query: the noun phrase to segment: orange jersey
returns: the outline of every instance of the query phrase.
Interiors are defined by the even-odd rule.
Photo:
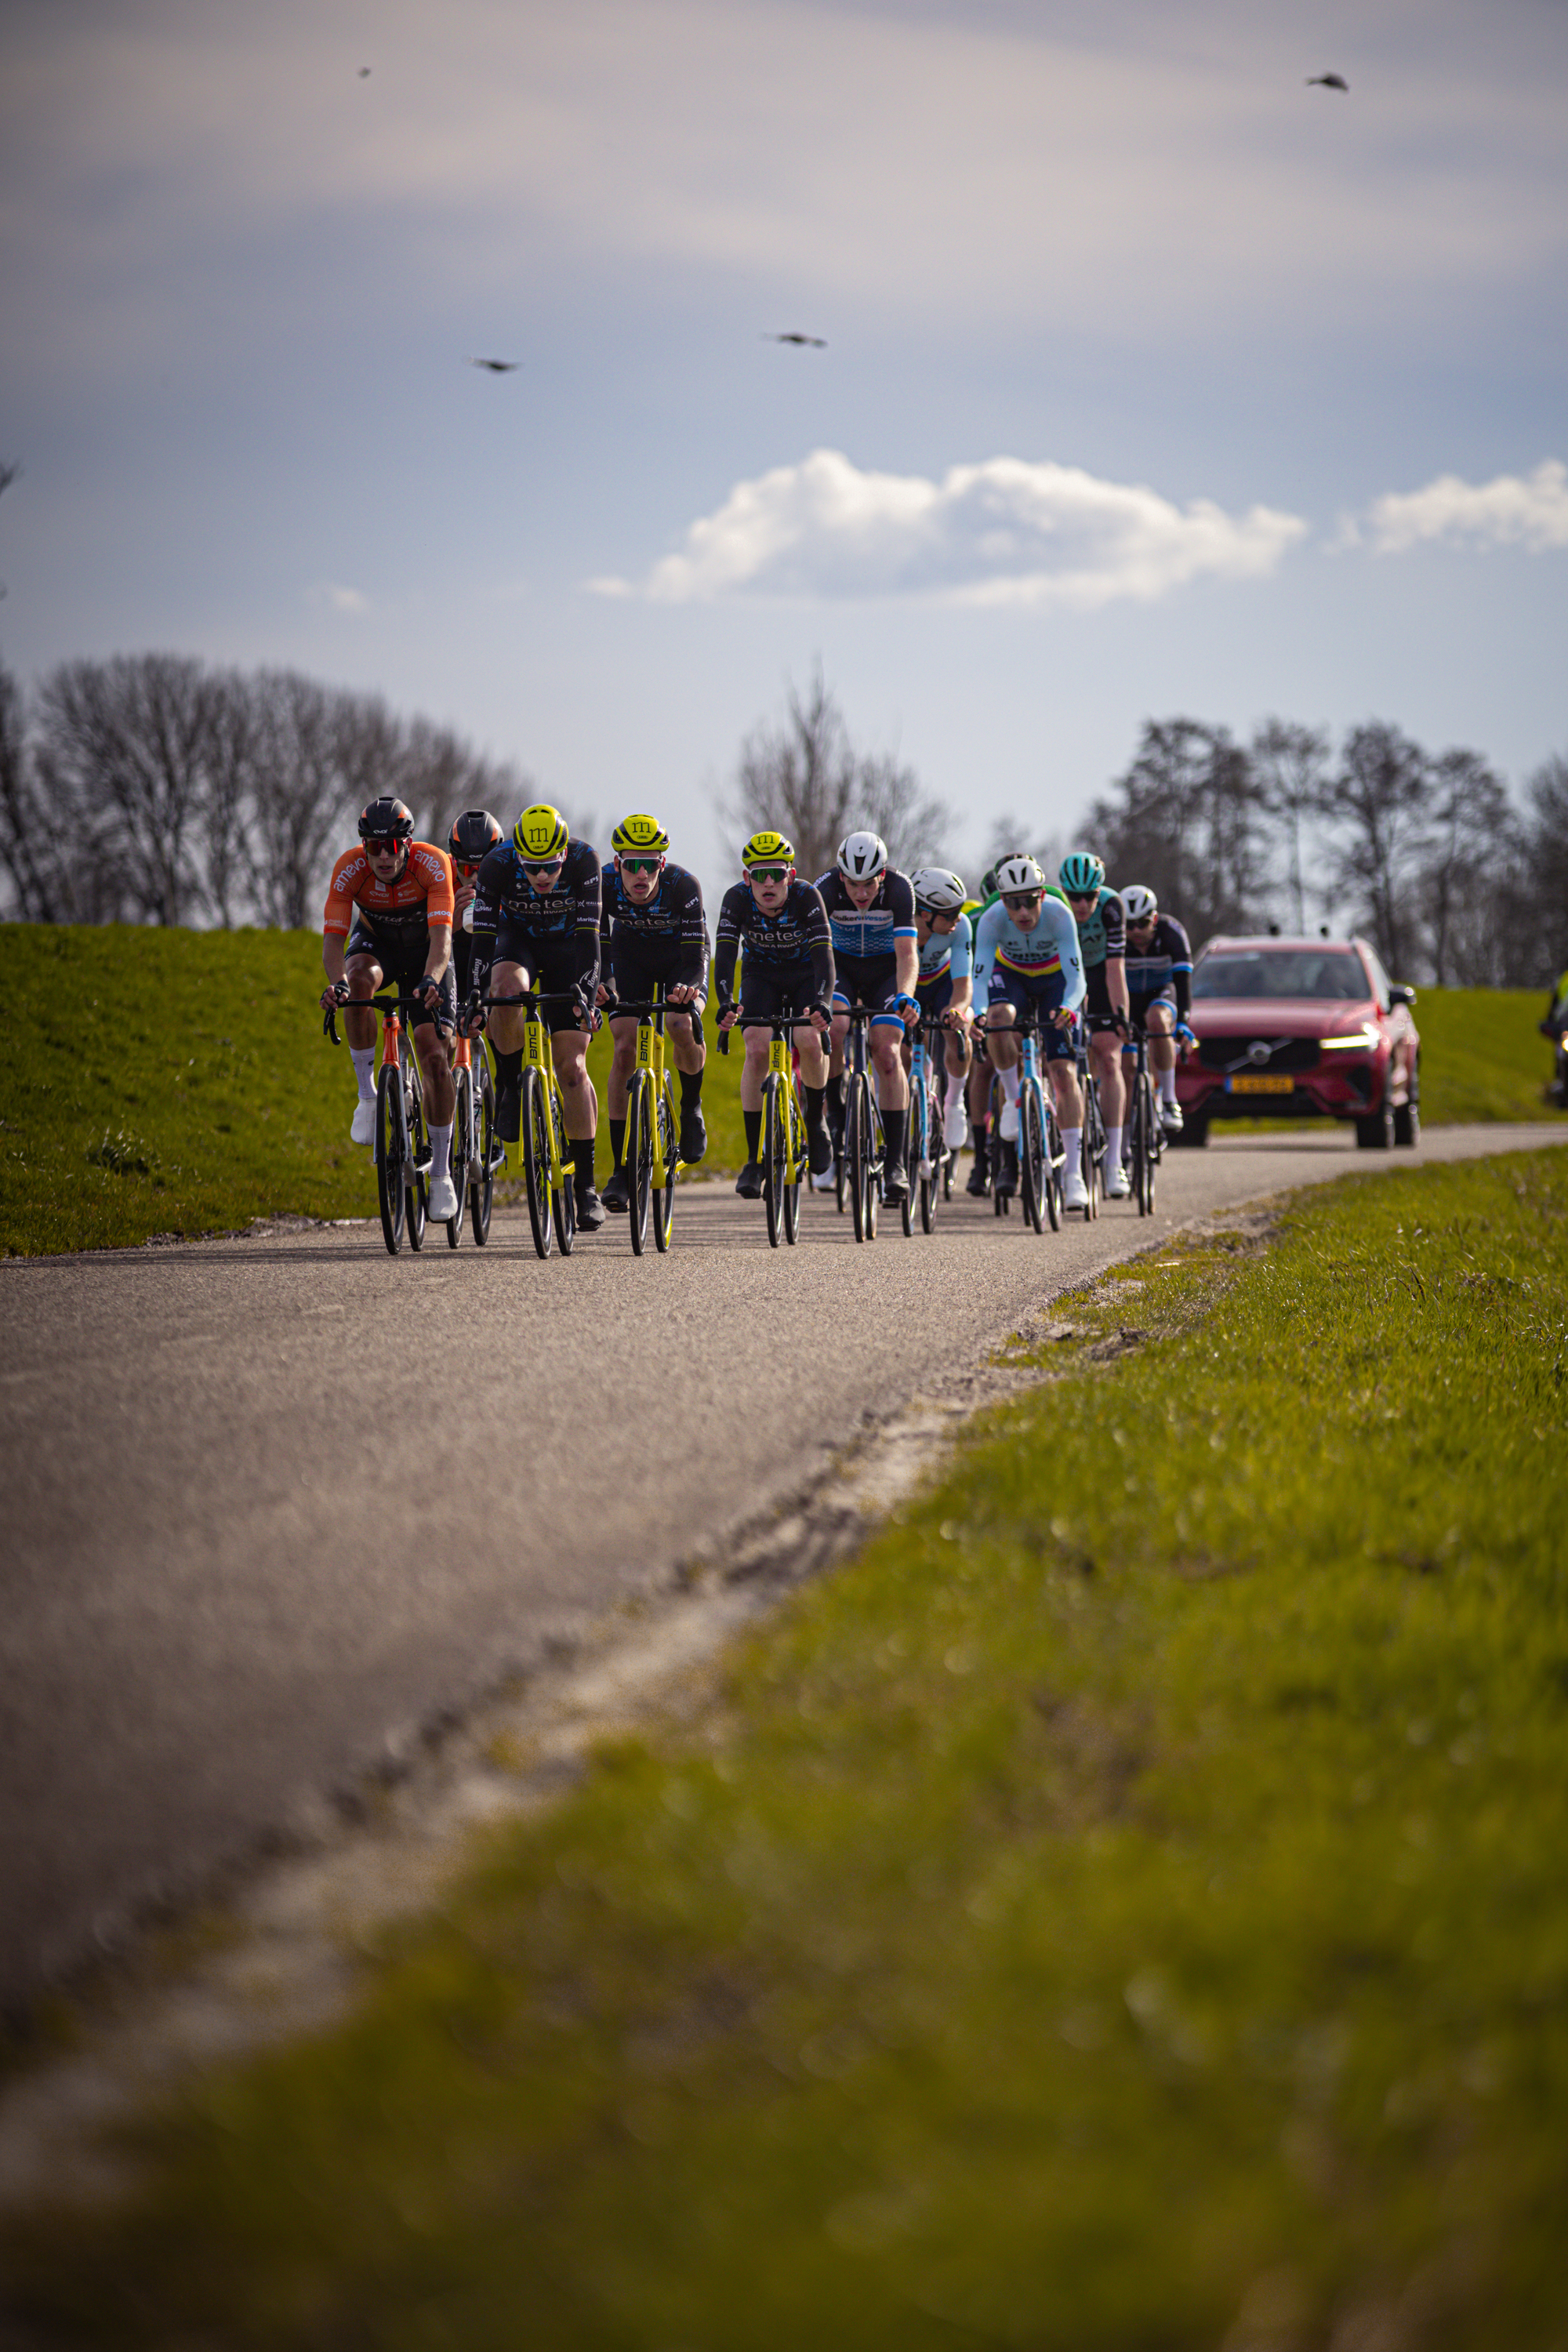
[[[403,942],[432,928],[451,929],[454,916],[454,885],[451,863],[446,852],[434,845],[414,839],[398,878],[390,884],[380,882],[374,876],[363,844],[342,854],[334,864],[322,919],[324,934],[348,937],[358,920],[373,936],[389,943]]]

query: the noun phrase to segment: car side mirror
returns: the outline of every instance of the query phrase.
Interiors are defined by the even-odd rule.
[[[1412,988],[1405,985],[1391,983],[1388,991],[1391,1006],[1411,1006],[1416,1000],[1416,992]]]

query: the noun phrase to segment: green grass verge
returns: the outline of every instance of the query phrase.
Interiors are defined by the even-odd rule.
[[[355,1089],[345,1050],[323,1043],[316,1001],[322,982],[318,937],[255,929],[226,934],[125,928],[76,929],[0,925],[0,987],[12,1013],[13,1074],[0,1120],[0,1254],[26,1254],[141,1244],[152,1235],[232,1229],[279,1212],[321,1217],[374,1216],[377,1198],[370,1156],[347,1141]],[[705,1091],[712,1167],[738,1168],[742,1155],[737,1059],[710,1056]],[[610,1041],[602,1034],[589,1060],[602,1097]],[[601,1178],[608,1170],[607,1140],[600,1145]]]
[[[1544,1007],[1545,991],[1427,990],[1420,992],[1415,1013],[1422,1040],[1422,1116],[1430,1123],[1530,1120],[1566,1116],[1548,1098],[1553,1061],[1551,1045],[1536,1033]]]
[[[1292,1206],[1265,1255],[1248,1235],[1166,1249],[1066,1307],[1080,1335],[1042,1352],[1055,1379],[985,1420],[942,1484],[734,1656],[694,1721],[604,1752],[584,1788],[545,1821],[500,1835],[445,1916],[393,1937],[354,2021],[310,2044],[204,2083],[142,2137],[155,2184],[120,2221],[33,2228],[14,2252],[32,2321],[94,2343],[574,2347],[1139,2347],[1561,2345],[1568,2322],[1561,2221],[1568,2190],[1568,1649],[1562,1455],[1568,1307],[1568,1152],[1342,1180]]]

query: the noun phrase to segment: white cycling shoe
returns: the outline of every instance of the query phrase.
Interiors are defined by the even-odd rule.
[[[1109,1199],[1125,1199],[1130,1197],[1131,1188],[1125,1168],[1120,1165],[1108,1169],[1105,1178],[1105,1196]]]
[[[362,1097],[356,1104],[351,1126],[351,1142],[356,1145],[368,1146],[374,1144],[375,1132],[376,1105],[374,1097],[366,1099]]]
[[[944,1115],[943,1139],[946,1148],[951,1153],[963,1150],[967,1139],[968,1124],[964,1104],[961,1097],[957,1101],[948,1105]]]
[[[1080,1211],[1087,1208],[1089,1196],[1081,1173],[1076,1171],[1063,1175],[1063,1206],[1068,1211]]]
[[[1165,1132],[1173,1134],[1182,1132],[1184,1125],[1184,1115],[1178,1102],[1173,1101],[1162,1101],[1160,1108],[1160,1118]]]
[[[810,1181],[814,1192],[833,1192],[836,1188],[836,1175],[831,1166],[828,1170],[813,1174]]]
[[[457,1215],[458,1208],[458,1196],[454,1183],[449,1176],[430,1179],[428,1197],[428,1215],[432,1222],[446,1223]]]
[[[1017,1102],[1005,1102],[1000,1114],[999,1127],[1001,1139],[1009,1143],[1016,1141],[1018,1134],[1019,1117]]]

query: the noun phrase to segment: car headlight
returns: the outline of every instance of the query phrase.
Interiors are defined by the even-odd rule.
[[[1331,1037],[1320,1040],[1322,1051],[1356,1049],[1366,1050],[1376,1046],[1380,1041],[1378,1033],[1369,1026],[1364,1026],[1348,1034]]]

